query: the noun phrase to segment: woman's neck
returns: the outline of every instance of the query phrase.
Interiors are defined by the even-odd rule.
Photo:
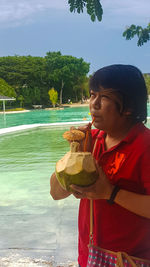
[[[119,128],[119,127],[115,126],[117,127],[112,131],[106,133],[105,142],[105,146],[106,150],[107,150],[121,142],[128,134],[131,129],[132,128],[134,124],[133,123],[129,123],[125,125],[124,126]]]

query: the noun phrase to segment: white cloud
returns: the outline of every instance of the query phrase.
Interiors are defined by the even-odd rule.
[[[104,13],[102,22],[103,26],[107,28],[108,29],[120,29],[120,30],[124,29],[132,24],[141,25],[145,27],[147,26],[147,25],[150,21],[150,0],[101,0],[101,1],[103,8]]]
[[[150,0],[108,0],[102,0],[101,2],[103,6],[104,11],[104,15],[105,13],[111,17],[120,17],[122,21],[123,20],[127,20],[137,21],[145,23],[146,22],[147,24],[150,20]]]
[[[1,0],[0,3],[0,22],[1,26],[11,25],[11,23],[16,24],[20,23],[25,19],[30,20],[33,15],[41,11],[43,11],[49,9],[65,9],[66,7],[66,0]]]
[[[34,18],[32,17],[42,11],[43,12],[49,9],[67,9],[69,14],[69,9],[68,0],[0,0],[0,27],[17,25],[23,23],[29,23]],[[150,9],[150,0],[101,0],[102,6],[103,6],[104,14],[103,19],[105,24],[105,17],[109,22],[110,26],[116,25],[121,26],[127,21],[126,25],[127,24],[139,22],[140,23],[147,23],[150,21],[150,17],[149,13]]]

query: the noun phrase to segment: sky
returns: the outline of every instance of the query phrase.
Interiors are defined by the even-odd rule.
[[[71,55],[80,58],[82,57],[86,62],[90,63],[90,74],[94,72],[101,67],[113,64],[131,64],[137,66],[144,73],[150,73],[150,42],[148,42],[141,47],[137,47],[137,37],[129,41],[125,40],[122,36],[123,31],[132,24],[141,25],[144,27],[150,22],[150,0],[100,0],[104,11],[102,22],[92,22],[86,12],[82,14],[72,13],[69,10],[68,0],[0,0],[0,56],[28,55],[44,57],[48,51],[60,51],[64,55]]]

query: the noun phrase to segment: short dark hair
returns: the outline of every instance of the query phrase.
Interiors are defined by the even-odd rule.
[[[123,103],[123,109],[125,110],[129,109],[132,110],[132,116],[135,121],[140,122],[146,121],[147,117],[147,101],[148,97],[147,94],[147,90],[144,78],[141,71],[136,67],[131,65],[118,64],[114,64],[114,65],[107,66],[100,69],[95,72],[90,79],[89,84],[89,89],[97,92],[101,90],[100,87],[102,87],[105,89],[109,89],[109,88],[115,91],[116,91],[122,95]]]

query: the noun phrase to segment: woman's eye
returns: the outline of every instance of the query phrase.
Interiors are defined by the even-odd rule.
[[[105,98],[109,99],[110,98],[106,95],[101,95],[101,98]]]

